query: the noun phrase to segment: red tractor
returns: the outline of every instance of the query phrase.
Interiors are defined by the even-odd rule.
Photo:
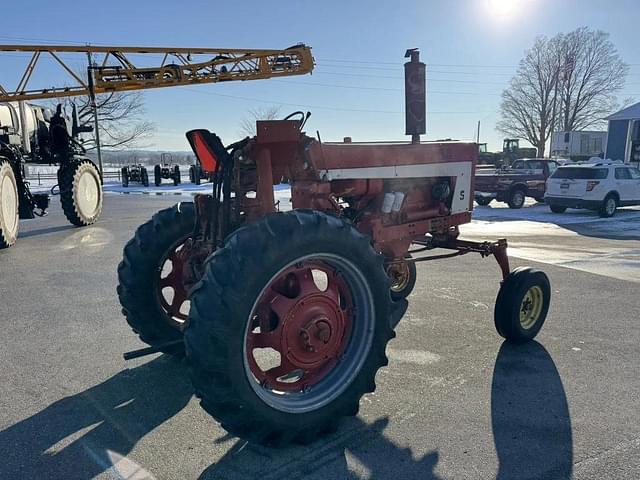
[[[503,275],[495,309],[495,325],[499,335],[516,344],[533,339],[544,323],[550,303],[550,286],[546,274],[530,268],[509,269],[506,240],[475,242],[459,240],[459,225],[470,222],[473,205],[473,181],[478,151],[475,143],[324,143],[303,133],[306,117],[257,122],[257,135],[225,147],[219,137],[206,130],[192,130],[186,135],[203,169],[214,177],[212,193],[158,212],[140,228],[125,248],[119,274],[118,294],[129,325],[151,347],[128,354],[129,358],[157,351],[186,356],[195,390],[203,408],[233,434],[250,441],[270,445],[312,441],[317,435],[335,429],[341,417],[357,414],[361,396],[374,390],[376,371],[389,363],[384,351],[407,307],[407,297],[416,282],[415,262],[446,258],[473,252],[496,258]],[[284,178],[290,179],[292,210],[280,211],[272,188]],[[424,254],[434,249],[447,249],[448,253]]]

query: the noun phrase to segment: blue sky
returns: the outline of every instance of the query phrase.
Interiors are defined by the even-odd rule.
[[[193,128],[206,128],[219,133],[227,144],[240,137],[240,121],[248,116],[249,109],[281,104],[282,115],[298,109],[309,109],[313,113],[306,130],[320,130],[323,140],[339,140],[348,135],[356,141],[404,138],[402,62],[406,48],[418,47],[428,67],[428,102],[427,139],[449,138],[474,140],[477,120],[482,122],[481,140],[495,150],[501,147],[501,136],[493,128],[498,119],[499,95],[516,68],[518,62],[538,34],[551,35],[583,26],[606,30],[630,69],[627,86],[620,96],[640,98],[640,52],[637,35],[640,3],[636,0],[483,0],[381,1],[377,0],[268,2],[263,0],[242,2],[140,0],[93,2],[30,0],[27,7],[19,2],[6,2],[1,11],[0,43],[80,43],[151,46],[251,48],[283,48],[302,42],[312,46],[317,65],[312,76],[167,89],[145,92],[148,117],[158,126],[151,148],[188,150],[183,132]],[[26,57],[0,55],[0,84],[11,83],[16,64],[26,63]],[[44,63],[40,76],[55,84],[59,71]]]

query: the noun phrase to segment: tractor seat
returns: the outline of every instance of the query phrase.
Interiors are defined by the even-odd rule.
[[[224,161],[229,155],[224,146],[221,140],[216,134],[204,129],[196,129],[186,132],[186,137],[203,170],[208,173],[215,173],[218,168],[218,164]]]

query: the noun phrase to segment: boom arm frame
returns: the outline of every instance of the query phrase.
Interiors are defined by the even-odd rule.
[[[11,45],[0,45],[0,52],[26,52],[32,55],[17,85],[13,88],[8,88],[0,84],[0,102],[19,101],[87,95],[91,94],[89,82],[70,67],[60,54],[81,54],[87,57],[95,94],[220,82],[224,81],[265,79],[282,76],[309,74],[315,66],[310,47],[301,44],[282,50],[242,49],[184,48],[98,46]],[[48,55],[65,71],[72,83],[66,86],[37,88],[30,85],[33,74],[40,63],[41,57]],[[131,56],[148,55],[162,55],[162,59],[157,65],[149,67],[137,67]],[[191,61],[196,56],[206,59],[199,61]]]

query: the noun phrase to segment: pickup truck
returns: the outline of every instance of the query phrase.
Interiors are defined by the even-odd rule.
[[[479,205],[488,205],[493,200],[508,203],[509,207],[516,209],[522,207],[526,197],[532,197],[540,202],[544,201],[546,179],[555,171],[559,164],[556,160],[532,158],[515,160],[510,167],[494,168],[477,168],[475,178],[475,191],[474,198]]]

